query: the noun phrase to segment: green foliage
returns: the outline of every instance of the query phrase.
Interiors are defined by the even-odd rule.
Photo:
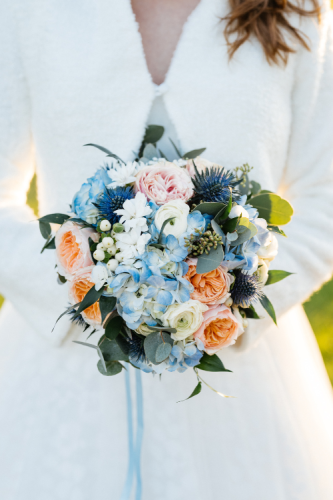
[[[202,383],[199,381],[197,385],[189,397],[184,400],[178,401],[177,403],[186,401],[187,400],[197,395],[201,392],[202,388]]]
[[[280,270],[271,270],[269,271],[268,272],[268,278],[266,283],[265,286],[276,283],[284,279],[294,273],[291,273],[286,271]]]
[[[144,345],[144,350],[147,357],[153,364],[158,364],[168,357],[172,349],[173,341],[168,333],[155,332],[149,335],[145,338]]]
[[[272,304],[266,295],[262,295],[260,299],[259,299],[261,304],[266,311],[272,319],[277,326],[277,324],[276,316],[274,308]]]
[[[282,199],[281,197],[275,194],[269,193],[265,193],[263,194],[259,194],[251,198],[250,203],[253,207],[258,209],[259,217],[263,218],[271,225],[275,225],[277,226],[286,224],[290,221],[293,214],[293,209],[287,200]]]
[[[206,149],[207,148],[201,148],[199,149],[193,150],[186,153],[182,156],[182,159],[186,160],[190,159],[194,159],[202,154]]]
[[[122,328],[124,324],[124,319],[120,316],[115,316],[108,321],[105,328],[105,336],[110,340],[115,340],[120,333]]]
[[[83,145],[86,146],[92,146],[98,149],[107,154],[107,157],[111,157],[115,159],[124,164],[126,163],[120,158],[120,157],[113,153],[105,147],[101,146],[91,143]]]
[[[103,324],[107,316],[107,315],[111,313],[115,307],[116,303],[116,299],[115,297],[111,297],[101,296],[99,302],[102,320],[102,324]]]
[[[226,369],[223,364],[221,360],[216,354],[210,355],[206,353],[204,353],[200,361],[199,365],[196,366],[196,368],[207,371],[216,372],[231,372],[231,370]]]
[[[224,251],[222,245],[218,245],[216,249],[211,249],[208,255],[204,253],[198,257],[196,271],[198,274],[202,274],[210,272],[217,268],[223,260],[224,255]]]

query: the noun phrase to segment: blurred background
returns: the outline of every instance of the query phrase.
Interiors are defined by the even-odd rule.
[[[316,336],[318,344],[322,354],[328,374],[333,386],[333,279],[327,283],[304,304],[304,308]],[[27,194],[27,203],[33,210],[36,216],[38,215],[37,184],[35,175],[31,183],[30,188]],[[0,296],[0,308],[4,301],[4,298]]]

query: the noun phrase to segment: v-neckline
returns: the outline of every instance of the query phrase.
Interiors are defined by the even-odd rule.
[[[164,78],[163,82],[159,84],[155,83],[151,73],[148,67],[146,54],[144,49],[143,40],[140,30],[140,26],[137,20],[133,9],[131,0],[127,0],[129,5],[130,10],[132,14],[138,37],[141,51],[144,61],[146,71],[154,88],[157,89],[165,87],[172,69],[176,56],[178,53],[182,44],[182,41],[191,22],[193,17],[195,17],[197,13],[202,7],[206,0],[200,0],[196,6],[190,13],[183,25],[176,46],[169,63],[167,71]]]

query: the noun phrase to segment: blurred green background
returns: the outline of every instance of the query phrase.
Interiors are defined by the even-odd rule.
[[[333,385],[333,280],[332,280],[323,286],[321,290],[317,292],[311,297],[309,301],[304,304],[304,308],[314,331],[324,360],[328,374]],[[27,194],[27,203],[34,211],[37,216],[38,212],[37,190],[36,181],[36,175],[32,180],[30,188]],[[0,296],[0,308],[4,299]]]

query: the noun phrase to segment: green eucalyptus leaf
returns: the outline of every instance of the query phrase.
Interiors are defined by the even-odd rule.
[[[88,144],[83,145],[86,146],[91,146],[96,148],[107,154],[107,157],[111,157],[119,161],[124,164],[126,163],[120,158],[120,157],[116,155],[106,148],[105,148],[102,146],[97,145],[97,144],[90,143]]]
[[[169,333],[176,333],[177,331],[177,329],[171,327],[159,326],[151,326],[147,325],[150,330],[155,331],[167,331]]]
[[[259,315],[257,313],[252,305],[251,304],[249,308],[240,308],[240,310],[244,312],[247,318],[252,319],[260,319]]]
[[[75,315],[74,314],[73,319],[76,319],[81,313],[83,311],[98,301],[103,292],[103,287],[99,290],[97,291],[94,284],[92,287],[87,293],[80,304]]]
[[[107,316],[114,310],[116,303],[116,298],[114,297],[110,297],[104,296],[102,295],[99,300],[100,312],[101,310],[102,324],[103,324]]]
[[[118,345],[124,354],[127,356],[129,355],[129,344],[127,340],[127,337],[121,333],[121,334],[116,337],[116,339],[115,339]]]
[[[147,159],[148,160],[153,160],[154,158],[158,158],[158,152],[156,148],[153,144],[147,144],[144,149],[143,152],[143,157]]]
[[[252,196],[258,194],[261,190],[261,186],[258,182],[254,181],[251,181],[250,184],[251,194]]]
[[[181,159],[182,155],[180,151],[179,150],[176,145],[170,137],[169,138],[169,139],[177,154]]]
[[[175,220],[174,219],[174,217],[172,217],[167,219],[163,222],[163,223],[161,227],[160,234],[159,233],[158,245],[161,245],[163,232],[165,228],[165,227],[169,222],[172,226],[171,221]]]
[[[217,214],[214,219],[217,224],[222,224],[228,217],[230,213],[232,206],[232,195],[230,195],[228,205],[225,205]]]
[[[198,211],[202,214],[206,214],[215,217],[220,211],[226,207],[226,204],[225,204],[221,202],[203,202],[205,203],[201,203],[195,207],[194,211]]]
[[[39,227],[42,237],[46,240],[48,240],[52,232],[52,230],[50,224],[47,222],[39,220]]]
[[[158,345],[155,356],[156,363],[163,362],[170,354],[173,346],[168,343],[163,343]]]
[[[181,402],[183,402],[197,395],[201,392],[202,388],[202,383],[199,381],[197,385],[189,397],[184,400],[178,401],[178,403]]]
[[[256,226],[247,219],[246,219],[248,222],[248,226],[246,227],[242,225],[241,228],[245,228],[240,230],[239,232],[239,228],[237,228],[237,232],[239,235],[237,239],[235,241],[231,242],[231,246],[237,246],[247,241],[257,234],[257,230]]]
[[[207,371],[216,372],[231,372],[231,370],[226,369],[223,364],[221,360],[216,354],[212,355],[208,355],[207,353],[204,353],[200,361],[199,365],[196,366],[196,368]]]
[[[50,236],[46,242],[45,243],[41,251],[42,254],[46,248],[47,249],[52,250],[56,248],[55,243],[55,237],[51,237],[51,234]]]
[[[241,216],[230,219],[226,219],[228,220],[223,224],[223,230],[227,235],[227,233],[231,233],[235,231],[242,217]]]
[[[66,214],[56,213],[52,214],[50,214],[42,217],[38,219],[40,222],[47,223],[63,224],[64,222],[70,218],[70,216]]]
[[[268,225],[267,228],[271,231],[281,235],[285,237],[287,237],[284,231],[277,226],[272,225]]]
[[[266,295],[262,295],[260,299],[260,302],[264,309],[265,309],[276,325],[277,325],[276,315],[275,312],[274,308],[272,304]]]
[[[223,243],[225,243],[225,235],[223,231],[216,221],[214,220],[211,221],[211,226],[214,232],[218,235],[222,237]]]
[[[156,144],[162,137],[164,133],[164,127],[159,125],[147,125],[145,135],[143,141],[146,144]]]
[[[112,361],[129,361],[128,354],[124,353],[118,343],[114,340],[109,340],[104,334],[100,339],[98,343],[98,347],[99,347],[103,355],[105,362]]]
[[[204,253],[198,257],[196,269],[197,274],[204,274],[212,271],[218,267],[222,262],[224,257],[224,253],[222,245],[218,245],[216,249],[211,249],[208,255]]]
[[[112,376],[116,375],[121,372],[123,368],[124,368],[122,364],[117,361],[106,362],[105,367],[104,367],[100,359],[97,364],[98,369],[101,374],[105,376]]]
[[[114,340],[119,334],[124,324],[124,319],[120,316],[115,316],[108,321],[105,328],[105,333],[106,337],[110,340]]]
[[[293,274],[295,274],[286,271],[280,270],[271,270],[269,271],[268,272],[268,279],[266,282],[265,286],[273,284],[278,282]]]
[[[162,334],[158,332],[150,334],[145,338],[144,343],[144,347],[145,353],[147,357],[153,364],[157,364],[162,361],[157,361],[156,357],[159,346],[168,343],[172,348],[173,342],[169,334],[165,333]]]
[[[290,221],[293,214],[293,209],[288,201],[275,194],[269,193],[259,194],[251,198],[251,205],[258,210],[260,218],[264,218],[269,224],[278,226],[286,224]]]
[[[206,149],[207,148],[199,148],[201,149],[192,150],[186,153],[182,156],[182,159],[186,160],[190,159],[194,159],[201,155]]]

